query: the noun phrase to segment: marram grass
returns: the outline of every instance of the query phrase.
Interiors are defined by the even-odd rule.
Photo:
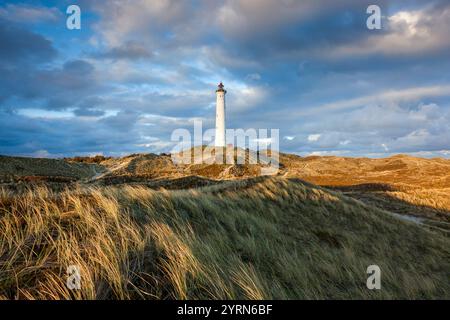
[[[178,191],[156,190],[133,186],[111,187],[80,187],[62,192],[53,192],[43,186],[20,194],[0,190],[0,298],[7,299],[404,299],[450,299],[450,239],[445,235],[398,219],[385,212],[324,189],[297,181],[283,178],[258,178],[242,181],[233,181],[210,187]],[[367,267],[374,264],[381,267],[381,290],[370,290],[366,288]],[[67,286],[67,268],[71,265],[78,266],[81,277],[81,289],[72,291]]]

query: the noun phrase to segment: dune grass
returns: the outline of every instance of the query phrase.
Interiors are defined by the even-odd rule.
[[[415,188],[415,189],[387,192],[386,194],[416,206],[425,206],[450,213],[450,188]]]
[[[382,211],[336,193],[298,181],[281,178],[257,178],[249,180],[223,182],[218,185],[197,189],[171,191],[132,186],[110,187],[80,187],[62,192],[53,192],[44,186],[19,194],[0,189],[0,298],[7,299],[327,299],[423,299],[450,298],[450,240],[443,235],[397,219]],[[366,268],[374,263],[382,269],[382,289],[374,291],[366,289]],[[66,285],[68,265],[77,265],[81,274],[81,290],[69,290]]]

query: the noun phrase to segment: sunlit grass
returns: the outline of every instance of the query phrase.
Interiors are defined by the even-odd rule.
[[[281,178],[258,178],[250,180],[231,181],[205,188],[178,191],[152,190],[142,187],[83,187],[54,193],[44,186],[19,194],[0,189],[0,298],[7,299],[261,299],[386,298],[450,298],[450,285],[448,278],[450,267],[450,240],[443,235],[397,219],[379,210],[321,188]],[[373,263],[382,268],[382,291],[371,291],[366,288],[366,267]],[[66,285],[68,265],[77,265],[81,272],[81,290],[69,290]]]

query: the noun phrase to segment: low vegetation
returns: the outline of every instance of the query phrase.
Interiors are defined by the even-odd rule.
[[[70,158],[64,158],[64,160],[68,162],[90,163],[90,164],[94,163],[99,164],[104,161],[107,160],[112,159],[112,157],[106,157],[102,155],[97,155],[93,156],[87,156],[83,157],[79,156]]]
[[[450,299],[450,240],[446,235],[413,223],[402,221],[388,213],[337,193],[293,179],[260,177],[246,180],[225,181],[207,187],[185,190],[154,190],[141,186],[103,186],[80,185],[74,189],[56,192],[42,186],[20,193],[0,188],[0,297],[6,299],[209,299],[271,299],[382,299]],[[368,290],[366,286],[366,268],[374,264],[380,266],[382,273],[382,290]],[[69,290],[66,285],[66,270],[69,265],[77,265],[81,274],[81,290]]]

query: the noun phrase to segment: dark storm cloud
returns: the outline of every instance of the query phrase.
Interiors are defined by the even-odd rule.
[[[50,109],[64,109],[70,107],[76,102],[97,90],[94,74],[94,67],[88,62],[81,60],[68,60],[61,66],[56,65],[54,61],[58,54],[52,42],[41,35],[19,26],[13,22],[0,18],[0,74],[0,108],[19,108],[42,107]],[[14,103],[12,99],[24,99],[20,104]]]
[[[319,1],[291,2],[283,1],[279,2],[262,1],[263,5],[256,13],[250,12],[254,7],[242,1],[228,2],[222,11],[223,19],[220,24],[221,28],[226,36],[224,40],[227,44],[224,48],[232,48],[229,53],[244,54],[249,57],[260,59],[297,58],[301,54],[317,48],[329,48],[341,43],[356,42],[369,35],[369,30],[360,26],[365,26],[367,4],[363,1]],[[273,10],[277,11],[282,14],[273,15]]]
[[[146,46],[141,43],[133,41],[129,41],[123,45],[109,49],[105,52],[96,55],[96,57],[116,60],[117,59],[132,59],[130,60],[148,59],[153,56],[152,52],[148,50]]]
[[[257,5],[243,0],[225,2],[219,13],[219,24],[224,35],[223,40],[227,45],[222,47],[231,55],[238,54],[258,59],[266,59],[270,61],[281,58],[285,61],[291,59],[297,59],[308,54],[314,53],[319,58],[334,58],[332,51],[342,45],[349,47],[356,45],[366,46],[368,39],[378,40],[409,27],[408,20],[402,21],[392,20],[386,15],[391,14],[396,5],[393,1],[340,1],[260,1]],[[432,31],[428,36],[433,37],[448,29],[449,23],[447,19],[450,5],[447,1],[431,1],[428,5],[419,7],[424,16],[416,22],[417,28],[423,28]],[[366,8],[373,3],[380,6],[384,17],[382,30],[373,31],[366,28]],[[380,53],[375,47],[365,53],[370,55]],[[415,1],[404,1],[401,5],[406,5]],[[414,45],[409,50],[414,54]],[[330,50],[321,53],[322,50]]]
[[[117,115],[107,117],[100,120],[99,122],[108,126],[112,128],[110,129],[126,132],[133,128],[140,117],[139,113],[131,110],[120,111]]]
[[[30,63],[35,63],[46,62],[54,58],[57,53],[51,42],[42,36],[28,30],[17,27],[12,23],[4,19],[0,18],[0,64],[23,63],[23,62]]]
[[[8,99],[17,98],[28,100],[33,103],[16,106],[18,108],[35,107],[37,106],[52,110],[65,109],[74,106],[88,96],[99,92],[100,87],[95,79],[94,68],[90,63],[80,60],[70,60],[60,67],[59,66],[42,68],[38,65],[32,64],[28,65],[20,64],[12,65],[12,67],[0,66],[0,70],[4,76],[0,81],[1,86],[0,92],[6,102],[2,103],[4,107],[8,107]]]
[[[402,77],[401,81],[394,82],[402,85],[417,84],[433,77],[443,77],[439,65],[450,63],[450,42],[445,30],[450,30],[450,3],[443,1],[432,2],[425,7],[411,1],[402,2],[419,11],[409,15],[397,15],[395,19],[386,16],[393,13],[394,2],[388,1],[377,2],[385,16],[382,30],[370,31],[365,25],[368,16],[365,11],[370,1],[352,1],[278,2],[262,1],[262,7],[253,12],[251,5],[243,1],[225,2],[222,12],[223,18],[220,24],[224,34],[223,44],[215,45],[214,49],[208,51],[210,59],[218,65],[226,66],[233,75],[242,79],[251,73],[257,72],[265,82],[281,93],[272,100],[277,104],[286,97],[299,101],[298,93],[304,93],[321,85],[322,80],[334,74],[336,83],[326,88],[332,98],[334,90],[345,94],[348,76],[354,74],[364,80],[373,80]],[[274,6],[284,6],[291,7],[292,14]],[[411,35],[410,29],[418,32]],[[378,87],[371,87],[374,92]]]

